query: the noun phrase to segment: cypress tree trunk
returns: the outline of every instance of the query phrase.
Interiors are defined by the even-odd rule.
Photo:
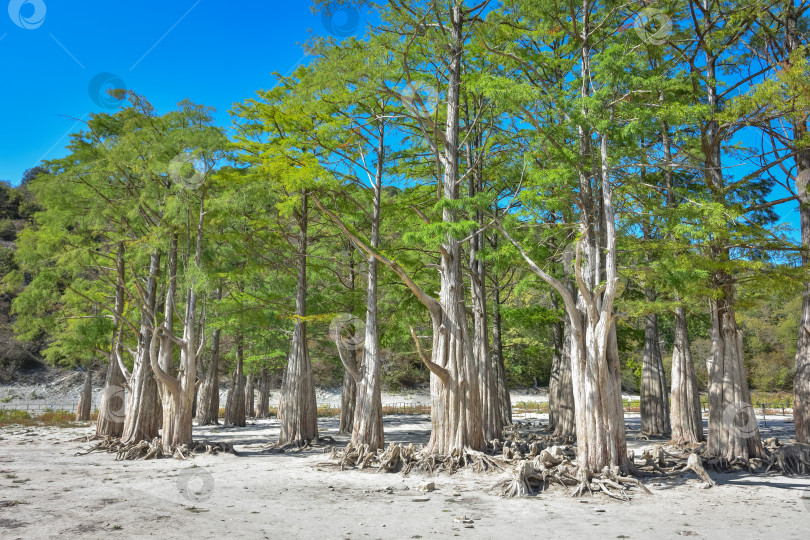
[[[92,400],[92,370],[88,368],[87,371],[84,384],[82,389],[77,407],[76,416],[76,421],[89,421],[91,412]]]
[[[105,388],[99,399],[99,413],[96,425],[96,437],[120,437],[123,431],[125,415],[126,396],[124,388],[125,378],[118,361],[122,354],[119,332],[123,325],[120,319],[123,315],[124,301],[125,268],[124,261],[124,243],[119,241],[116,257],[116,276],[115,319],[112,342],[105,382]]]
[[[511,399],[505,367],[505,362],[503,354],[502,337],[502,326],[500,306],[500,285],[497,273],[492,273],[493,288],[492,292],[493,296],[492,348],[492,359],[497,371],[497,378],[498,398],[501,426],[512,425],[512,412]],[[492,248],[497,251],[498,241],[498,237],[495,233],[491,240]]]
[[[486,267],[480,253],[483,249],[484,232],[480,230],[470,240],[469,262],[471,277],[471,304],[473,316],[473,330],[472,347],[478,369],[479,384],[481,395],[482,426],[484,440],[489,441],[501,438],[503,425],[502,413],[499,404],[498,369],[490,355],[486,299]],[[478,156],[474,155],[474,151],[480,149],[482,143],[480,134],[476,133],[466,147],[468,166],[474,171],[469,183],[469,193],[471,198],[483,190],[483,180],[480,168],[480,162],[476,163]],[[480,229],[483,229],[484,215],[479,209],[474,217]],[[468,119],[472,122],[469,110]]]
[[[254,377],[250,375],[246,377],[245,396],[245,412],[246,416],[251,417],[255,417],[255,400]]]
[[[268,418],[269,414],[269,393],[270,379],[266,368],[262,368],[261,375],[259,380],[258,395],[258,404],[256,418]]]
[[[318,440],[316,397],[307,341],[306,326],[306,291],[307,221],[308,217],[307,192],[301,191],[301,208],[296,212],[299,228],[298,251],[298,270],[296,296],[296,318],[287,367],[284,378],[279,403],[278,417],[281,425],[278,444],[282,446],[290,445],[301,446]]]
[[[199,425],[218,425],[219,406],[220,402],[219,389],[219,370],[221,330],[215,327],[212,332],[211,341],[211,357],[198,396],[197,419]],[[215,296],[217,300],[221,300],[221,286],[216,291]]]
[[[351,434],[353,428],[355,416],[355,408],[357,400],[357,384],[349,369],[344,369],[341,398],[341,409],[339,423],[339,434]],[[355,370],[359,370],[358,356],[357,351],[350,351],[346,356],[348,362],[351,362]]]
[[[233,375],[233,381],[232,390],[229,394],[228,411],[228,418],[231,425],[238,427],[243,427],[246,425],[245,378],[243,368],[243,350],[242,337],[237,335],[236,348],[236,360]]]
[[[668,436],[671,432],[665,373],[659,342],[658,319],[656,314],[646,314],[645,319],[645,343],[642,364],[642,372],[640,393],[641,397],[641,429],[644,434],[654,436]],[[648,291],[648,301],[654,301],[653,295]]]
[[[810,444],[810,282],[806,282],[803,294],[802,310],[795,361],[793,393],[794,397],[793,415],[797,442]],[[803,250],[802,255],[802,266],[806,268],[810,265],[810,196],[808,196],[808,182],[810,182],[810,149],[800,148],[795,157],[796,167],[796,191],[799,198],[799,207],[801,238]],[[785,52],[787,57],[801,46],[796,8],[792,3],[786,3],[785,28]],[[808,135],[807,120],[794,115],[792,123],[794,141],[803,141]]]
[[[549,423],[555,437],[571,437],[575,435],[575,423],[572,380],[571,375],[571,326],[568,316],[564,314],[563,320],[554,324],[552,328],[554,348],[554,354],[552,362],[552,369],[549,386],[549,402],[550,410]],[[555,293],[552,297],[553,306],[557,308],[558,298]]]
[[[709,403],[708,446],[707,451],[710,456],[731,460],[737,457],[746,459],[762,457],[763,453],[757,422],[751,402],[743,362],[742,339],[737,325],[734,307],[734,281],[732,276],[721,267],[730,261],[730,251],[723,238],[717,238],[710,249],[712,259],[720,268],[712,274],[710,286],[719,293],[719,297],[711,300],[712,337],[712,356],[709,362]],[[726,190],[722,169],[722,154],[718,122],[713,118],[706,123],[703,147],[708,149],[705,155],[704,175],[717,203],[726,205]],[[720,110],[716,85],[716,57],[707,52],[705,58],[707,81],[707,105],[712,112]]]
[[[157,279],[160,268],[160,254],[156,252],[150,256],[149,275],[147,279],[146,294],[145,299],[148,309],[141,309],[141,324],[137,347],[133,365],[133,370],[130,378],[126,417],[121,441],[126,444],[135,443],[145,440],[149,441],[158,436],[161,417],[161,408],[159,400],[157,384],[155,380],[151,365],[152,341],[152,326],[150,320],[150,312],[154,313],[156,305]]]
[[[700,401],[693,364],[687,327],[686,313],[683,307],[677,307],[675,313],[675,330],[672,361],[671,419],[672,429],[672,440],[677,443],[697,443],[705,440],[704,434]]]
[[[159,339],[158,366],[166,374],[174,372],[174,343],[169,336],[174,333],[174,309],[175,305],[178,240],[177,234],[173,232],[168,257],[168,276],[169,280],[164,305],[164,320],[163,325],[165,332]],[[162,428],[161,435],[163,442],[163,448],[165,452],[172,452],[171,446],[166,442],[175,439],[175,423],[176,419],[175,412],[175,398],[166,384],[161,382],[160,377],[156,377],[161,401],[162,415]]]

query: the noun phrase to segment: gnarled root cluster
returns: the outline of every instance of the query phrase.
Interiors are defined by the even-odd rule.
[[[439,455],[426,452],[422,446],[417,447],[412,444],[404,445],[391,443],[387,448],[374,451],[369,450],[368,445],[354,445],[350,443],[343,449],[333,448],[330,453],[330,459],[336,461],[341,470],[357,467],[359,469],[376,468],[378,472],[401,472],[406,475],[414,471],[420,471],[429,474],[440,472],[454,472],[462,468],[469,467],[478,472],[502,468],[497,458],[490,456],[483,452],[474,451],[469,449],[453,451],[450,455]]]
[[[806,475],[810,474],[810,445],[802,443],[798,443],[789,445],[779,446],[777,440],[774,445],[770,447],[771,451],[765,472],[774,469],[779,471],[786,475]]]
[[[186,459],[196,454],[208,454],[215,455],[221,452],[236,453],[232,446],[228,443],[211,443],[207,441],[200,441],[194,442],[190,445],[181,445],[171,448],[169,452],[165,452],[160,438],[156,437],[150,441],[143,440],[135,443],[123,443],[119,438],[105,437],[105,438],[85,452],[80,452],[74,455],[86,455],[93,452],[107,452],[116,454],[115,461],[132,460],[143,460],[154,459],[169,455],[178,459]]]

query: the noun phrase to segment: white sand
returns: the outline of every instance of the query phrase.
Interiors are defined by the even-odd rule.
[[[277,421],[257,421],[244,428],[195,428],[195,438],[235,442],[239,455],[199,456],[187,461],[164,459],[153,461],[115,462],[112,454],[73,455],[90,445],[68,440],[93,432],[91,427],[65,429],[8,427],[0,429],[0,538],[124,538],[158,536],[164,538],[440,538],[457,536],[471,538],[672,538],[685,535],[706,538],[807,538],[810,530],[810,479],[760,475],[711,473],[720,485],[711,489],[698,489],[696,476],[644,480],[654,495],[633,494],[631,502],[612,501],[603,496],[574,500],[559,486],[529,499],[500,499],[487,489],[508,473],[476,474],[469,471],[433,477],[438,490],[425,496],[416,489],[427,477],[359,471],[336,471],[319,451],[279,454],[260,453],[263,445],[277,436]],[[425,417],[389,416],[384,420],[388,441],[425,441],[430,427]],[[788,435],[793,426],[787,423],[770,421],[762,436]],[[638,416],[628,415],[629,443],[634,449],[650,444],[634,438]],[[337,421],[333,418],[320,420],[322,435],[335,435]],[[472,529],[454,520],[454,516],[473,518]]]

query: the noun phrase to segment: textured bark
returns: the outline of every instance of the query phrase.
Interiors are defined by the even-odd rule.
[[[750,394],[743,365],[743,351],[741,331],[737,327],[733,304],[733,291],[730,284],[719,286],[724,292],[723,297],[711,301],[712,328],[711,332],[712,346],[712,354],[708,362],[709,382],[709,403],[708,444],[707,451],[709,455],[731,460],[737,457],[748,459],[763,456],[763,450],[754,409],[751,403]],[[719,279],[726,275],[718,272]]]
[[[256,418],[268,418],[269,414],[269,404],[270,382],[270,378],[267,369],[263,368],[260,375],[258,389],[257,411]]]
[[[554,324],[552,328],[553,334],[554,352],[549,387],[549,398],[550,412],[549,423],[553,431],[553,436],[560,437],[570,437],[575,435],[574,399],[571,372],[571,325],[567,315],[563,315],[563,321]],[[552,298],[555,307],[557,307],[557,295]]]
[[[499,405],[498,368],[491,357],[488,333],[488,323],[486,299],[486,266],[480,252],[484,249],[484,237],[483,233],[484,217],[480,210],[473,216],[480,229],[470,240],[469,257],[471,292],[471,302],[473,325],[472,347],[477,367],[481,398],[482,424],[483,436],[486,441],[501,438],[503,425],[502,412]],[[469,194],[471,198],[483,190],[482,158],[476,154],[481,151],[482,142],[480,133],[475,133],[466,147],[467,159],[467,166],[472,169],[473,174],[469,181]],[[467,110],[468,123],[473,122],[474,112]]]
[[[344,369],[341,397],[341,408],[338,434],[351,434],[353,429],[355,414],[355,410],[357,399],[357,384],[354,378],[348,369]],[[356,351],[349,351],[346,355],[348,361],[352,363],[355,370],[359,369]]]
[[[804,284],[802,310],[795,361],[793,393],[794,397],[793,415],[797,442],[810,443],[810,281]],[[802,267],[807,268],[810,264],[810,197],[808,193],[808,182],[810,182],[810,149],[799,147],[796,157],[796,175],[795,186],[799,201],[800,226],[802,246]],[[785,18],[785,53],[787,58],[802,45],[797,10],[793,3],[786,3]],[[798,142],[804,140],[808,134],[807,117],[794,116],[792,120],[793,140],[797,142],[793,146],[801,146]]]
[[[666,379],[659,342],[658,319],[657,314],[646,314],[645,319],[645,342],[642,361],[642,370],[640,394],[641,400],[641,431],[647,435],[660,436],[667,436],[671,433]],[[652,301],[650,294],[647,299]]]
[[[126,405],[126,397],[124,388],[125,378],[118,361],[122,354],[122,348],[119,334],[122,323],[120,319],[123,315],[124,301],[125,268],[124,259],[124,243],[119,241],[116,257],[116,280],[115,315],[112,341],[105,381],[105,387],[99,399],[99,412],[96,427],[96,437],[120,437],[123,431]]]
[[[159,338],[158,365],[161,370],[168,374],[174,372],[174,342],[170,339],[174,331],[175,299],[177,291],[177,283],[176,279],[177,269],[178,239],[176,234],[172,234],[171,243],[168,255],[168,285],[164,305],[163,328],[165,333]],[[156,377],[161,402],[162,414],[162,425],[161,434],[164,451],[168,453],[172,452],[171,445],[167,442],[176,439],[175,428],[177,419],[176,415],[175,398],[172,394],[168,385],[162,382],[160,377]]]
[[[301,446],[318,440],[316,397],[308,348],[306,329],[306,298],[307,284],[306,280],[307,232],[308,209],[306,192],[301,192],[301,208],[296,213],[299,228],[298,249],[298,271],[296,293],[296,315],[288,362],[282,385],[278,414],[280,425],[279,445],[290,445]]]
[[[232,380],[232,388],[228,395],[229,397],[227,405],[227,423],[234,426],[243,427],[246,425],[246,406],[245,377],[243,367],[243,348],[241,336],[237,336],[236,349],[236,357]]]
[[[467,323],[465,286],[462,271],[462,255],[459,242],[449,234],[442,243],[441,258],[439,312],[432,312],[433,342],[431,363],[440,369],[431,372],[431,435],[426,452],[447,455],[455,451],[482,450],[485,445],[483,434],[481,397],[477,364]],[[447,115],[444,143],[443,198],[451,201],[459,199],[459,112],[461,72],[463,14],[461,2],[453,2],[448,26],[450,40],[448,62]],[[455,210],[444,206],[442,213],[444,223],[452,224],[459,221]]]
[[[746,459],[763,456],[763,452],[755,414],[752,406],[743,363],[742,338],[737,325],[734,307],[734,278],[721,268],[714,272],[710,279],[710,287],[717,292],[717,297],[711,301],[712,332],[712,356],[709,361],[709,413],[707,453],[711,456],[730,460],[739,457]],[[722,134],[717,120],[713,116],[703,125],[704,177],[716,204],[727,205],[726,188],[722,166]],[[705,49],[705,74],[707,82],[707,107],[713,112],[721,110],[716,85],[718,58]],[[722,234],[717,234],[710,247],[711,259],[720,266],[730,262],[730,252],[727,240]]]
[[[512,424],[512,412],[511,399],[505,367],[505,362],[503,353],[502,336],[502,324],[500,307],[501,303],[500,298],[500,286],[497,273],[492,273],[493,288],[492,292],[493,296],[492,349],[492,360],[497,370],[497,378],[496,382],[498,390],[499,399],[498,399],[501,423],[504,426]],[[491,242],[494,250],[497,250],[498,240],[497,233],[492,238]]]
[[[92,407],[92,369],[87,369],[85,380],[79,399],[77,407],[76,416],[76,421],[89,421]]]
[[[211,354],[209,364],[206,371],[204,379],[201,385],[198,397],[197,418],[199,425],[217,425],[218,421],[220,400],[219,391],[219,370],[221,330],[216,328],[212,331],[211,344]],[[218,298],[220,290],[218,288],[217,294]]]
[[[246,377],[245,396],[245,412],[246,416],[251,417],[255,417],[255,399],[254,376],[250,375]]]
[[[673,347],[672,366],[671,413],[672,440],[677,443],[697,443],[705,440],[703,426],[701,406],[690,347],[690,342],[688,334],[686,315],[684,308],[678,306],[675,313],[675,331]]]
[[[133,369],[129,381],[126,417],[121,439],[124,444],[135,443],[145,440],[149,441],[158,436],[161,412],[157,386],[151,366],[152,340],[152,332],[150,320],[150,312],[154,312],[156,305],[157,279],[160,268],[160,254],[156,252],[151,255],[149,273],[146,282],[145,306],[141,309],[141,322],[138,339],[138,343],[133,362]]]

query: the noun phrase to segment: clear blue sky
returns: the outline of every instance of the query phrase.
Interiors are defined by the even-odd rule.
[[[300,62],[305,62],[301,45],[313,34],[348,34],[364,30],[365,15],[339,10],[331,20],[312,13],[310,0],[244,0],[236,3],[217,0],[141,0],[137,2],[38,0],[2,0],[0,14],[0,73],[4,74],[0,90],[0,179],[18,184],[23,171],[38,164],[40,160],[61,157],[70,134],[82,128],[76,121],[105,108],[98,104],[99,92],[90,90],[91,82],[101,73],[113,74],[95,80],[122,80],[126,87],[146,96],[161,111],[167,111],[184,98],[216,108],[220,125],[231,124],[227,113],[233,103],[250,97],[259,89],[273,86],[272,72],[287,73]],[[93,87],[110,87],[110,82]]]

